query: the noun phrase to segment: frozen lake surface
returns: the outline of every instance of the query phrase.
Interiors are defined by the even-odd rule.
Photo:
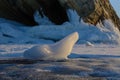
[[[79,79],[86,80],[94,80],[92,79],[99,80],[119,80],[120,78],[120,46],[112,45],[107,45],[101,44],[92,46],[80,45],[75,45],[73,49],[71,55],[70,53],[69,58],[68,60],[58,61],[42,61],[36,60],[37,61],[27,60],[19,61],[23,59],[23,52],[27,49],[31,48],[32,47],[37,45],[35,44],[26,44],[12,45],[8,44],[10,45],[0,45],[0,80],[41,80],[81,80]]]

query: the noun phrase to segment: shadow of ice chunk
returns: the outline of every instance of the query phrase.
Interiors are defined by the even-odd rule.
[[[5,52],[5,50],[0,49],[0,52]]]
[[[46,67],[43,69],[48,70],[54,73],[68,75],[68,74],[71,75],[80,75],[80,71],[81,73],[81,70],[74,68],[73,68],[66,66],[61,66],[57,65],[59,66],[52,66]],[[81,74],[82,75],[87,76],[85,74]]]

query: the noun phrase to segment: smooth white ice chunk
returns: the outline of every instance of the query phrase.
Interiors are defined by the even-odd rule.
[[[79,37],[78,33],[76,32],[75,32],[71,34],[59,41],[53,44],[45,44],[33,47],[32,48],[25,51],[23,55],[24,55],[25,58],[30,59],[34,59],[49,60],[56,60],[67,59],[67,57],[71,52],[74,45],[77,41]]]
[[[86,46],[94,46],[94,44],[92,44],[92,43],[87,41],[86,44]]]

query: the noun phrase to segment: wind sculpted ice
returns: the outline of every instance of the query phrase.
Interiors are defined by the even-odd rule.
[[[23,55],[24,55],[25,58],[29,59],[33,59],[48,60],[58,60],[67,59],[67,57],[71,52],[74,45],[77,41],[79,37],[78,33],[76,32],[73,33],[67,36],[61,40],[53,44],[45,44],[33,47],[32,48],[25,51]]]

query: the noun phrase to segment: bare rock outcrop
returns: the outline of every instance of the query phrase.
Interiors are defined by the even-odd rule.
[[[39,10],[39,11],[41,15],[42,17],[42,14],[41,14],[43,11],[45,15],[48,16],[51,21],[57,24],[61,24],[66,21],[68,20],[67,13],[66,15],[66,10],[62,7],[58,1],[59,0],[0,0],[0,17],[9,19],[13,20],[29,25],[35,25],[38,23],[35,23],[33,16],[35,11],[38,10]],[[39,9],[42,8],[42,11]]]
[[[61,4],[62,5],[65,7],[75,9],[84,21],[95,25],[99,22],[104,20],[105,19],[111,19],[116,26],[120,29],[120,20],[117,15],[109,1],[110,0],[59,0],[59,1]]]
[[[26,24],[33,25],[37,24],[34,22],[33,15],[34,11],[39,8],[39,4],[37,3],[33,0],[0,0],[0,17],[5,18],[12,20],[13,20]]]
[[[57,24],[61,24],[66,21],[68,21],[68,16],[67,18],[66,10],[69,8],[75,9],[80,16],[84,21],[95,25],[100,22],[104,20],[105,19],[111,19],[116,26],[120,29],[120,20],[116,14],[114,10],[109,1],[110,0],[0,0],[0,17],[1,17],[13,20],[29,25],[35,25],[38,23],[35,23],[33,16],[34,12],[37,10],[39,10],[39,12],[41,15],[41,17],[43,12],[52,22],[53,22]],[[41,8],[43,9],[40,9]]]

